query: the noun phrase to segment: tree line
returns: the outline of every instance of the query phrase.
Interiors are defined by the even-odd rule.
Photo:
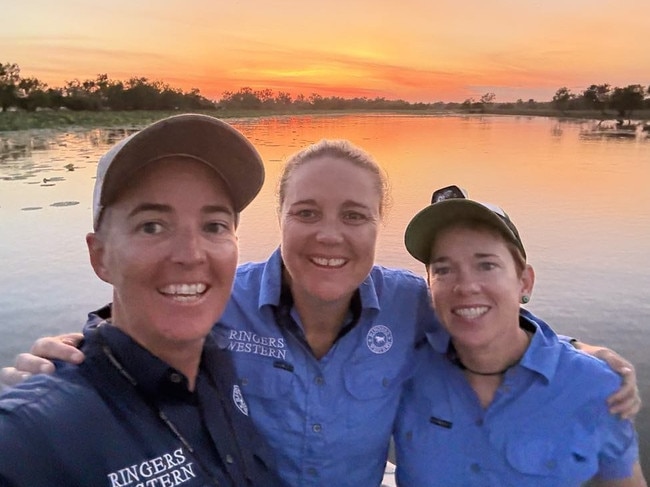
[[[462,103],[427,103],[364,97],[346,98],[336,96],[324,97],[316,93],[306,96],[301,94],[294,97],[287,92],[264,89],[260,90],[244,87],[235,92],[225,90],[220,100],[211,100],[201,95],[200,90],[195,88],[185,92],[160,81],[153,81],[143,77],[133,77],[124,81],[110,79],[107,74],[99,74],[95,79],[67,81],[63,87],[49,87],[37,78],[21,76],[19,66],[14,63],[0,63],[0,108],[3,112],[13,108],[28,111],[47,109],[59,109],[95,111],[106,110],[214,110],[222,109],[237,110],[389,110],[460,110],[474,112],[485,112],[494,109],[506,111],[510,109],[555,109],[563,113],[573,110],[599,110],[605,118],[608,110],[615,110],[619,118],[629,118],[634,110],[650,109],[650,88],[637,84],[622,88],[612,87],[608,84],[592,85],[580,93],[575,94],[565,87],[559,88],[551,101],[543,102],[518,100],[514,103],[497,103],[494,93],[486,93],[478,101],[472,98],[467,99]]]

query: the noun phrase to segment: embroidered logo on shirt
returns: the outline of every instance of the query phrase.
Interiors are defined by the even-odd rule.
[[[371,351],[376,354],[382,354],[387,352],[392,347],[393,341],[392,331],[387,327],[383,325],[375,325],[368,332],[366,340],[366,344]]]
[[[195,471],[193,462],[189,462],[182,448],[179,448],[172,452],[165,453],[160,456],[143,461],[120,469],[107,475],[111,487],[133,487],[155,485],[176,486],[187,482],[191,482],[197,475]]]
[[[248,416],[248,407],[244,399],[239,386],[235,384],[233,387],[233,395],[232,395],[234,403],[236,406],[244,415]]]
[[[286,346],[284,338],[280,337],[271,337],[261,336],[253,332],[240,330],[229,330],[227,338],[229,342],[227,349],[235,352],[250,353],[280,359],[286,359]]]

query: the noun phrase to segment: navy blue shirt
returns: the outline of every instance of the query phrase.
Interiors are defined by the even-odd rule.
[[[152,487],[185,486],[281,486],[274,472],[272,455],[267,445],[257,434],[233,371],[230,357],[207,338],[194,391],[188,391],[186,378],[178,371],[156,358],[115,327],[103,323],[85,330],[85,342],[82,348],[87,358],[80,366],[62,365],[53,376],[37,376],[5,392],[0,399],[0,485],[34,487],[69,486]]]

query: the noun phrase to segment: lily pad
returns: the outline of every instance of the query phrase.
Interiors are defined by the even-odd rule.
[[[80,203],[77,201],[63,201],[61,202],[56,202],[51,204],[50,206],[55,207],[62,207],[78,205]]]

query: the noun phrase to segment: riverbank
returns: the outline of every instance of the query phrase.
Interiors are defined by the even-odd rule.
[[[36,112],[15,111],[9,112],[0,112],[0,132],[35,129],[77,127],[139,127],[159,119],[180,113],[177,111],[94,111],[47,110]],[[320,110],[212,110],[202,112],[224,119],[269,117],[293,115],[297,116],[314,115],[349,114],[378,114],[439,115],[496,115],[537,116],[563,119],[615,120],[615,114],[606,114],[604,118],[602,112],[585,110],[562,112],[545,108],[528,108],[518,107],[510,108],[488,107],[479,112],[472,112],[442,109],[404,110],[387,111],[357,110],[328,111]],[[633,113],[633,119],[637,121],[650,121],[650,110],[642,110]]]

